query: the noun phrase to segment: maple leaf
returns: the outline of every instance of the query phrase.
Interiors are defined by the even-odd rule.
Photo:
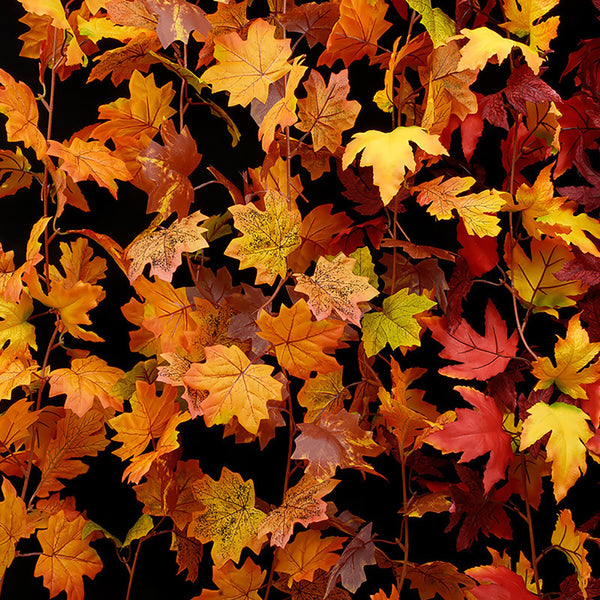
[[[547,456],[552,465],[551,473],[554,486],[554,494],[557,502],[563,499],[569,490],[581,476],[585,475],[587,469],[585,444],[593,435],[587,424],[588,415],[578,407],[560,402],[556,402],[550,405],[540,401],[528,409],[529,416],[524,420],[519,451],[526,449],[543,437],[546,433],[551,433],[546,446]]]
[[[342,132],[352,127],[360,110],[359,102],[347,99],[350,88],[348,77],[348,70],[344,69],[337,74],[331,73],[327,88],[321,75],[315,70],[311,70],[308,80],[304,84],[307,93],[307,97],[298,101],[299,115],[300,122],[295,126],[302,131],[310,132],[313,142],[313,150],[317,151],[324,147],[333,153],[338,149],[342,142]]]
[[[339,16],[339,8],[336,4],[326,3],[309,2],[301,5],[294,6],[279,17],[288,31],[296,32],[303,35],[311,48],[320,43],[325,46],[331,31]]]
[[[105,436],[104,414],[96,409],[89,410],[79,418],[72,410],[60,410],[55,424],[49,428],[47,443],[41,445],[36,452],[36,463],[41,471],[40,481],[35,491],[35,496],[46,497],[52,492],[63,489],[64,484],[57,479],[72,479],[81,474],[86,473],[89,467],[82,459],[86,457],[94,457],[108,445],[109,441]],[[41,416],[40,423],[44,424]],[[41,435],[38,428],[37,434]]]
[[[84,600],[83,575],[92,579],[102,570],[103,564],[97,553],[89,544],[91,534],[83,537],[83,529],[87,521],[80,514],[74,519],[68,519],[66,513],[62,510],[49,517],[47,528],[38,531],[37,535],[42,551],[36,563],[34,575],[43,577],[44,586],[48,589],[51,598],[63,591],[67,593],[67,600]]]
[[[338,466],[342,468],[353,468],[372,473],[376,473],[375,469],[364,460],[364,455],[373,457],[379,455],[383,449],[372,439],[373,435],[371,431],[366,431],[359,426],[360,415],[356,413],[349,413],[344,408],[335,413],[328,411],[323,412],[316,422],[310,423],[302,423],[297,426],[302,433],[295,439],[296,447],[291,457],[296,460],[307,459],[309,464],[304,471],[313,476],[316,480],[321,481],[333,477]]]
[[[17,146],[16,153],[9,150],[0,150],[0,198],[13,195],[20,189],[29,187],[33,178],[31,171],[31,166],[23,154],[20,148]]]
[[[175,530],[173,533],[170,549],[172,551],[176,551],[176,560],[178,567],[177,576],[187,569],[186,581],[195,582],[198,578],[198,573],[199,567],[203,554],[203,546],[199,541],[181,534],[179,531]]]
[[[375,546],[373,542],[372,523],[368,523],[367,525],[363,526],[357,534],[345,548],[336,565],[331,569],[324,597],[327,597],[339,579],[341,579],[342,586],[354,594],[366,579],[366,575],[364,571],[365,566],[369,565],[376,564],[375,553]]]
[[[532,373],[539,379],[534,389],[547,389],[553,384],[566,394],[577,399],[587,399],[587,394],[582,385],[596,382],[600,377],[600,365],[597,360],[594,364],[589,364],[600,351],[600,343],[590,343],[587,331],[581,327],[579,315],[575,315],[568,322],[566,338],[558,338],[554,351],[556,366],[553,365],[551,359],[547,357],[541,357],[532,363]]]
[[[294,304],[291,309],[282,304],[279,315],[273,317],[263,310],[256,321],[260,329],[258,335],[272,344],[275,350],[278,362],[284,368],[292,375],[299,378],[308,379],[312,371],[320,373],[327,373],[339,369],[339,365],[334,357],[325,353],[327,349],[337,347],[345,325],[338,321],[334,322],[329,320],[312,321],[310,309],[305,301],[301,299]]]
[[[532,307],[534,312],[546,312],[557,317],[558,313],[557,308],[575,305],[576,300],[572,297],[582,295],[586,290],[585,285],[576,280],[570,281],[563,281],[556,278],[556,273],[560,271],[563,265],[574,257],[569,249],[549,238],[542,240],[533,239],[531,243],[531,257],[530,259],[520,245],[516,244],[512,251],[512,260],[509,255],[506,260],[510,267],[510,273],[515,288],[521,301]]]
[[[350,398],[350,393],[345,388],[342,381],[343,369],[324,374],[319,374],[314,378],[308,379],[298,393],[297,399],[299,404],[308,410],[304,417],[305,424],[314,421],[325,409],[334,412],[343,407],[344,400]]]
[[[417,589],[421,600],[428,600],[433,599],[437,593],[445,600],[462,600],[466,597],[463,589],[471,587],[472,581],[468,576],[462,573],[451,563],[438,561],[421,564],[412,564],[408,566],[406,577],[411,581],[411,589]]]
[[[327,65],[331,67],[338,58],[342,59],[346,67],[351,63],[365,56],[372,59],[378,50],[377,41],[392,25],[384,19],[387,9],[387,3],[372,4],[367,0],[341,0],[339,7],[339,17],[332,30],[327,41],[326,49],[321,53],[317,65]]]
[[[489,459],[486,465],[483,480],[485,493],[488,493],[494,484],[504,478],[508,464],[514,460],[511,444],[511,436],[502,428],[503,416],[493,399],[472,388],[461,386],[454,387],[461,394],[463,398],[473,406],[475,410],[456,408],[457,420],[451,423],[444,423],[442,431],[435,431],[427,436],[426,441],[444,453],[453,452],[463,452],[459,462],[467,462],[485,454],[489,452]]]
[[[454,21],[439,8],[433,8],[431,5],[431,0],[407,0],[407,3],[410,7],[421,15],[421,21],[431,38],[434,48],[437,48],[444,45],[448,39],[456,33],[456,25]]]
[[[17,81],[8,73],[0,68],[0,112],[9,118],[5,125],[7,140],[11,142],[22,141],[29,147],[33,148],[38,159],[42,160],[46,155],[47,143],[43,135],[37,126],[39,114],[33,92],[25,83]]]
[[[465,574],[479,582],[479,585],[469,588],[469,593],[479,600],[493,600],[499,598],[509,598],[512,600],[534,600],[539,597],[528,590],[522,577],[504,566],[492,566],[490,565],[471,568],[466,570]]]
[[[37,350],[35,331],[35,327],[27,321],[28,317],[33,313],[33,302],[30,296],[26,294],[22,294],[19,302],[12,302],[0,296],[0,348],[4,349],[3,351],[13,355],[26,354],[29,347]]]
[[[147,213],[158,212],[166,218],[173,212],[177,213],[180,219],[187,216],[190,206],[194,199],[194,189],[187,177],[196,169],[202,157],[197,151],[197,146],[186,125],[178,134],[172,121],[165,121],[161,128],[161,135],[164,146],[152,141],[144,152],[140,154],[139,159],[143,166],[146,177],[151,181],[155,181],[155,186],[149,193]]]
[[[447,149],[440,143],[438,136],[430,134],[420,127],[414,126],[405,127],[401,126],[388,133],[372,130],[366,132],[354,134],[352,139],[347,145],[342,158],[342,168],[346,170],[361,150],[360,166],[373,166],[373,182],[379,187],[381,199],[384,205],[389,204],[398,191],[406,176],[406,171],[414,171],[417,166],[410,142],[414,143],[425,152],[433,156],[448,155]]]
[[[486,536],[493,535],[498,538],[512,539],[513,533],[509,518],[504,509],[506,502],[511,494],[510,486],[506,485],[501,488],[493,488],[485,494],[480,477],[475,471],[457,464],[455,468],[460,477],[462,483],[449,485],[453,504],[450,510],[450,521],[445,531],[447,532],[456,526],[464,516],[456,541],[457,552],[469,548],[480,532]]]
[[[461,50],[461,59],[458,66],[458,70],[473,69],[483,69],[491,58],[496,57],[499,64],[503,62],[511,53],[514,48],[518,48],[529,66],[536,75],[539,73],[543,60],[538,54],[527,46],[523,44],[501,36],[487,27],[480,27],[474,30],[462,29],[457,39],[467,37],[467,43]]]
[[[38,411],[32,410],[32,403],[23,397],[10,405],[0,417],[0,448],[9,455],[0,459],[0,466],[8,466],[2,463],[17,463],[20,461],[15,456],[15,451],[20,450],[23,445],[30,439],[31,433],[31,427],[37,420],[39,415]]]
[[[124,372],[118,368],[109,366],[105,361],[96,356],[92,355],[84,358],[74,358],[71,363],[71,368],[54,369],[50,375],[50,396],[66,394],[65,408],[70,409],[80,417],[92,408],[94,398],[98,399],[104,408],[111,407],[122,411],[122,404],[110,393],[113,386],[124,376]]]
[[[26,523],[27,511],[25,504],[22,499],[17,496],[15,489],[7,478],[4,478],[1,487],[3,499],[0,503],[0,577],[3,578],[6,570],[12,562],[15,556],[15,547],[20,538],[27,534],[27,527]]]
[[[155,137],[163,123],[175,114],[175,110],[169,106],[175,94],[170,82],[160,88],[156,86],[153,73],[146,78],[138,71],[134,71],[129,82],[130,98],[121,98],[111,103],[98,106],[99,118],[106,121],[95,127],[91,135],[104,142],[109,138],[117,141],[121,138],[143,139],[147,141]]]
[[[149,53],[159,50],[161,46],[159,39],[153,32],[149,31],[138,35],[125,45],[109,50],[93,59],[98,62],[91,70],[87,82],[95,80],[102,80],[110,73],[112,83],[115,87],[125,80],[130,78],[135,71],[148,72],[151,65],[160,61]]]
[[[464,224],[468,234],[481,237],[488,236],[496,236],[500,233],[499,220],[496,214],[505,204],[503,193],[493,190],[485,190],[481,192],[464,195],[459,195],[471,188],[476,180],[471,177],[453,177],[444,181],[443,175],[433,180],[413,187],[412,191],[418,192],[417,201],[422,206],[428,206],[427,212],[435,216],[440,220],[451,219],[453,210],[456,211]]]
[[[291,55],[290,39],[286,38],[279,40],[275,38],[276,27],[261,19],[256,19],[249,26],[245,40],[236,32],[216,36],[214,54],[219,64],[210,67],[203,73],[203,79],[212,86],[213,91],[229,91],[229,105],[240,104],[245,107],[255,98],[266,103],[270,85],[282,77],[292,69],[288,61]]]
[[[295,523],[299,523],[305,527],[312,523],[322,521],[328,518],[326,511],[327,503],[322,500],[323,496],[331,492],[339,480],[331,479],[323,481],[318,481],[308,474],[304,474],[297,484],[286,491],[281,506],[271,510],[260,524],[258,531],[259,536],[271,534],[270,544],[282,548],[286,546],[292,534]]]
[[[420,337],[421,327],[415,316],[433,307],[436,303],[425,296],[410,294],[407,288],[403,288],[383,301],[382,311],[368,314],[364,316],[362,321],[363,339],[367,356],[372,356],[379,353],[388,343],[394,350],[401,346],[420,346]]]
[[[439,355],[442,358],[454,360],[456,364],[445,366],[438,371],[442,374],[451,377],[466,379],[474,378],[478,380],[484,381],[504,371],[512,358],[516,355],[518,343],[518,334],[515,330],[512,335],[508,337],[506,323],[501,317],[493,303],[488,299],[485,316],[485,336],[480,336],[464,318],[452,332],[449,329],[446,317],[427,317],[422,320],[431,331],[433,338],[445,347]]]
[[[592,571],[587,559],[587,551],[584,546],[585,541],[590,537],[588,533],[576,529],[569,509],[562,509],[559,514],[554,531],[551,538],[552,545],[564,553],[569,561],[575,569],[580,589],[584,600],[588,597],[586,590]]]
[[[216,567],[220,568],[229,560],[238,562],[243,548],[247,546],[255,548],[258,527],[266,515],[255,507],[255,497],[253,481],[244,482],[241,476],[224,467],[218,482],[206,475],[192,487],[196,499],[204,507],[194,514],[188,529],[188,535],[197,538],[203,543],[213,542],[211,555]]]
[[[559,17],[555,16],[543,21],[540,19],[544,16],[558,4],[560,0],[522,0],[517,4],[516,0],[503,0],[502,4],[505,17],[509,19],[507,23],[501,24],[502,27],[521,38],[529,35],[529,46],[535,50],[545,54],[550,48],[550,43],[557,33],[559,22]]]
[[[193,389],[200,390],[207,390],[210,394],[200,403],[207,426],[228,423],[235,417],[242,427],[253,434],[257,434],[261,420],[270,418],[267,407],[269,401],[282,402],[282,384],[271,376],[273,368],[268,365],[252,364],[246,355],[236,346],[227,347],[219,345],[206,347],[206,363],[193,363],[183,378],[184,383]]]
[[[332,214],[333,204],[323,204],[314,208],[303,218],[299,232],[301,243],[299,247],[292,251],[288,256],[288,264],[297,272],[305,272],[310,265],[311,261],[317,261],[320,256],[332,253],[327,251],[333,239],[341,230],[345,229],[353,222],[346,214],[342,212]]]
[[[103,143],[93,140],[88,142],[76,137],[64,144],[50,139],[47,151],[49,155],[56,156],[62,159],[60,168],[68,173],[75,182],[93,179],[99,185],[108,189],[115,198],[117,197],[117,186],[115,179],[126,181],[131,180],[131,174],[123,161],[115,156]]]
[[[295,208],[290,209],[288,201],[281,193],[269,189],[264,197],[265,210],[261,211],[253,204],[232,206],[228,209],[234,216],[234,226],[244,235],[231,241],[224,254],[239,259],[241,268],[255,267],[257,269],[256,284],[273,284],[277,275],[283,277],[287,269],[286,257],[301,243],[299,235],[301,220],[300,212]]]
[[[206,228],[198,226],[199,222],[205,220],[206,216],[198,210],[190,215],[174,222],[167,228],[159,229],[155,226],[150,227],[135,238],[135,240],[126,248],[125,257],[131,261],[128,272],[128,279],[132,282],[140,276],[146,264],[150,264],[150,275],[159,277],[164,280],[170,282],[176,269],[181,265],[183,252],[195,252],[209,246],[202,234],[206,232]]]
[[[178,39],[187,45],[191,31],[196,31],[205,36],[210,32],[211,26],[204,11],[199,7],[185,0],[145,0],[146,7],[159,18],[156,30],[163,47],[166,48]]]
[[[266,571],[262,570],[248,556],[241,568],[237,569],[231,560],[219,568],[213,565],[213,571],[212,582],[217,586],[218,590],[210,590],[204,589],[200,595],[193,598],[192,600],[218,600],[222,599],[233,600],[262,600],[258,593],[266,576]]]
[[[275,559],[275,571],[288,574],[289,578],[287,582],[289,588],[295,582],[303,580],[313,581],[317,569],[327,571],[338,562],[339,556],[336,551],[341,549],[346,538],[342,537],[322,537],[319,531],[310,529],[296,534],[292,542],[283,547],[277,549]]]
[[[313,581],[303,580],[296,582],[289,588],[288,588],[283,577],[275,586],[285,593],[289,594],[292,600],[323,600],[327,586],[328,574],[322,570],[318,569],[315,575]],[[330,600],[351,600],[352,596],[347,591],[335,586],[326,597]]]
[[[358,306],[358,302],[366,302],[379,293],[369,282],[367,277],[355,275],[353,271],[356,260],[341,253],[331,260],[319,256],[313,275],[295,274],[297,279],[295,290],[309,296],[308,306],[317,320],[321,320],[328,317],[334,309],[339,317],[358,326],[363,313]]]

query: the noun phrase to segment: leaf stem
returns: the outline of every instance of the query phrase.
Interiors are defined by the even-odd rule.
[[[530,548],[531,552],[531,560],[536,588],[539,597],[541,593],[541,589],[537,565],[537,561],[533,528],[530,505],[528,498],[527,477],[527,470],[525,456],[522,452],[521,455],[521,474],[523,489],[523,495],[525,503],[526,513],[526,520],[528,527]]]

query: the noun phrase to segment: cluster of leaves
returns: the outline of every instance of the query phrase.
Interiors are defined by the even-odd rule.
[[[128,599],[142,543],[167,532],[180,570],[199,592],[195,599],[352,598],[372,571],[381,582],[370,599],[474,599],[593,598],[600,588],[587,560],[599,518],[577,524],[568,502],[591,460],[600,463],[600,329],[598,324],[600,175],[592,158],[600,137],[600,40],[586,40],[570,54],[564,76],[572,78],[572,91],[564,98],[544,78],[559,31],[558,0],[458,0],[445,11],[424,0],[342,0],[196,3],[185,0],[19,0],[27,29],[20,54],[39,64],[39,81],[27,83],[0,69],[0,102],[8,148],[0,150],[0,197],[39,195],[38,213],[22,248],[0,247],[0,472],[0,583],[13,562],[35,555],[35,573],[52,596],[84,599],[84,576],[93,579],[103,568],[102,550],[112,545],[129,572]],[[122,480],[134,490],[142,511],[123,541],[89,518],[68,484],[110,452],[123,461]],[[239,453],[283,439],[288,449],[285,470],[271,475],[280,498],[257,498],[254,481],[224,465],[217,480],[204,472],[206,457],[188,457],[186,435],[201,435],[210,427],[234,437]],[[395,464],[398,530],[382,530],[344,508],[348,498],[335,489],[353,469],[370,480]],[[53,139],[56,91],[74,72],[114,91],[115,101],[97,106],[97,122],[75,124],[68,140]],[[465,569],[431,554],[429,563],[411,557],[411,526],[446,512],[458,552],[488,537],[489,556]],[[256,139],[260,165],[227,177],[197,151],[204,122],[214,121],[235,146],[242,136],[232,116],[247,110],[253,120],[242,135]],[[146,212],[130,222],[129,243],[123,248],[109,231],[69,227],[69,215],[90,210],[91,197],[109,193],[122,204],[135,187],[147,200]],[[121,313],[131,327],[128,367],[100,357],[103,339],[94,326],[94,308],[115,299],[111,276],[131,291]],[[564,554],[572,572],[560,583],[542,581],[544,563],[555,551]],[[480,91],[480,74],[491,71],[503,80],[498,92]],[[505,546],[520,522],[528,532],[529,543]],[[326,203],[314,191],[321,181],[339,183]],[[557,336],[549,346],[535,343],[536,324]],[[381,82],[361,104],[352,98],[365,82]],[[553,522],[535,519],[542,500],[552,505]],[[485,316],[478,322],[471,298],[484,297]],[[502,156],[494,174],[485,170],[489,153]],[[226,190],[227,204],[210,201],[216,186]],[[212,582],[199,579],[200,565],[212,567]],[[427,388],[447,389],[441,400]]]

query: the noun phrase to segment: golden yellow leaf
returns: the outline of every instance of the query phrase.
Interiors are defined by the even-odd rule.
[[[529,35],[529,46],[534,50],[544,53],[550,49],[550,43],[556,36],[559,23],[559,16],[554,16],[542,21],[542,17],[556,6],[560,0],[518,0],[502,0],[503,10],[508,22],[500,25],[508,31],[522,38]]]
[[[245,40],[236,32],[216,36],[214,54],[219,64],[209,67],[203,74],[203,79],[212,85],[213,91],[229,91],[229,105],[240,104],[245,107],[255,98],[266,103],[270,85],[288,73],[292,67],[288,62],[291,54],[290,38],[280,39],[275,38],[276,27],[261,19],[256,19],[249,26]]]
[[[229,210],[233,215],[235,228],[242,232],[242,236],[232,240],[225,252],[226,255],[239,259],[241,268],[255,267],[257,269],[256,284],[273,284],[277,275],[284,277],[288,268],[286,258],[301,242],[300,236],[301,214],[296,208],[290,208],[288,201],[283,195],[271,189],[264,196],[265,211],[261,211],[252,204],[231,206]]]
[[[373,181],[379,188],[382,201],[386,206],[398,191],[407,171],[413,171],[417,165],[410,143],[414,143],[427,153],[436,156],[449,154],[440,142],[438,136],[430,134],[420,127],[415,126],[405,127],[401,126],[388,133],[374,130],[355,134],[345,149],[342,160],[342,168],[347,169],[357,155],[362,151],[360,166],[373,166]]]
[[[258,527],[265,517],[264,513],[255,507],[255,496],[253,480],[244,482],[240,475],[223,467],[220,479],[216,481],[206,475],[192,487],[195,499],[205,507],[194,514],[188,529],[188,535],[197,538],[203,543],[213,542],[211,555],[216,567],[220,569],[229,559],[238,563],[242,549],[248,546],[256,548]]]
[[[552,464],[551,472],[554,485],[554,494],[557,502],[561,501],[580,476],[585,475],[587,469],[585,443],[592,437],[592,433],[587,423],[589,416],[578,407],[559,402],[549,405],[542,402],[538,402],[528,410],[529,415],[524,422],[521,437],[519,451],[524,450],[550,432],[550,436],[546,445],[547,457]]]
[[[471,177],[454,177],[444,180],[443,175],[433,180],[413,187],[412,191],[418,192],[417,201],[423,206],[428,205],[427,212],[442,220],[452,218],[454,209],[462,220],[469,235],[476,235],[480,237],[489,236],[495,237],[500,233],[499,220],[496,214],[505,204],[504,194],[494,189],[465,195],[461,195],[472,187],[475,183],[475,179]]]
[[[514,48],[519,49],[529,66],[535,74],[539,73],[543,60],[538,54],[526,45],[501,36],[487,27],[480,27],[474,30],[462,29],[459,37],[467,38],[467,43],[461,50],[461,59],[458,65],[458,70],[473,69],[483,69],[491,58],[496,57],[498,63],[502,63],[510,54]]]

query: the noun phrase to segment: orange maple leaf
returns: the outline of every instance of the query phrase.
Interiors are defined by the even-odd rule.
[[[196,169],[202,157],[197,151],[197,145],[186,126],[178,134],[172,121],[166,121],[161,128],[161,135],[164,146],[152,141],[147,148],[138,158],[139,162],[143,165],[144,173],[148,180],[154,183],[154,187],[149,192],[147,213],[158,212],[166,218],[175,211],[181,219],[188,214],[190,206],[194,199],[194,189],[187,177]]]
[[[325,353],[326,350],[337,347],[345,326],[343,322],[326,320],[316,322],[312,320],[310,310],[306,302],[302,298],[291,308],[282,305],[279,315],[273,317],[263,310],[257,320],[260,329],[258,335],[272,344],[275,350],[279,364],[292,375],[304,379],[308,379],[313,371],[320,373],[326,373],[339,369],[339,365],[335,358]]]
[[[105,435],[104,414],[97,409],[88,410],[82,417],[78,417],[75,413],[70,410],[59,409],[59,416],[56,421],[42,437],[40,445],[36,450],[36,463],[41,471],[40,481],[33,496],[46,497],[52,492],[61,490],[65,485],[57,479],[72,479],[88,471],[88,465],[80,459],[95,456],[105,448],[109,442]],[[40,418],[40,425],[36,435],[40,435],[40,427],[48,427],[47,419]],[[47,418],[56,413],[57,408],[48,409]]]
[[[94,398],[98,399],[103,407],[112,407],[118,410],[122,410],[122,403],[109,392],[116,382],[124,376],[124,372],[118,368],[109,366],[105,361],[96,356],[92,355],[84,358],[73,358],[70,368],[56,369],[50,373],[50,396],[66,394],[65,408],[73,410],[80,417],[92,408]]]
[[[45,587],[49,590],[51,599],[62,591],[66,592],[67,600],[84,600],[84,588],[83,579],[84,575],[92,579],[102,570],[103,565],[96,551],[89,545],[91,533],[84,537],[83,530],[87,520],[79,514],[75,519],[68,519],[65,512],[61,511],[49,517],[47,528],[38,531],[37,538],[42,548],[42,552],[36,564],[34,576],[42,576]]]
[[[115,198],[117,197],[117,186],[115,179],[126,181],[130,180],[132,176],[123,161],[115,156],[104,144],[96,140],[86,141],[76,137],[69,142],[61,143],[51,139],[48,148],[48,154],[62,158],[60,168],[68,173],[75,182],[93,179],[99,185],[108,189]]]
[[[118,432],[113,439],[118,442],[122,442],[122,446],[112,451],[123,460],[131,458],[131,463],[125,471],[123,477],[134,483],[138,483],[142,476],[148,471],[155,460],[179,447],[176,428],[182,422],[190,418],[187,413],[180,413],[178,404],[175,400],[177,395],[177,389],[170,387],[165,388],[161,396],[157,396],[155,386],[140,380],[136,382],[136,390],[130,400],[132,412],[119,415],[110,419],[109,425]],[[154,443],[153,450],[144,453],[150,442]]]
[[[245,40],[236,32],[216,36],[214,54],[219,64],[210,67],[203,73],[203,79],[212,85],[213,91],[229,91],[229,105],[240,104],[245,107],[255,98],[264,103],[267,99],[270,85],[288,73],[292,68],[288,61],[291,54],[290,38],[275,39],[276,27],[261,19],[256,19],[249,26]]]
[[[43,135],[37,126],[39,114],[34,95],[30,88],[24,83],[17,81],[8,73],[0,68],[0,113],[5,114],[8,118],[6,125],[7,140],[12,142],[21,141],[34,150],[38,159],[42,160],[46,154],[47,143]]]
[[[331,67],[338,58],[342,59],[346,67],[353,62],[367,56],[372,59],[377,52],[379,39],[392,24],[384,20],[388,7],[387,3],[382,2],[372,3],[367,0],[342,0],[339,9],[340,13],[338,20],[330,33],[325,51],[319,57],[318,65],[327,65]]]
[[[271,376],[273,368],[268,365],[252,364],[246,355],[236,346],[217,346],[205,347],[206,363],[193,363],[183,378],[184,383],[190,388],[198,390],[208,390],[209,394],[200,404],[207,426],[228,423],[235,417],[242,427],[253,434],[257,434],[261,420],[270,418],[266,404],[270,401],[282,401],[282,384]]]
[[[229,561],[219,568],[213,565],[213,575],[212,580],[219,590],[212,590],[204,589],[200,595],[191,600],[262,600],[258,593],[266,576],[266,571],[262,570],[248,557],[245,561],[241,568],[237,569],[232,561]]]
[[[299,115],[300,122],[296,125],[301,131],[310,132],[313,142],[314,152],[324,147],[333,153],[342,145],[342,132],[352,127],[361,108],[360,103],[354,100],[348,100],[347,96],[350,91],[350,87],[348,79],[348,70],[344,69],[338,73],[331,73],[327,88],[322,76],[315,70],[311,70],[308,80],[303,84],[307,92],[307,97],[298,101]]]
[[[15,489],[6,477],[1,485],[3,499],[0,503],[0,578],[3,578],[6,570],[13,560],[15,556],[15,547],[20,538],[26,534],[27,530],[26,522],[27,512],[26,506],[22,499],[17,496]]]
[[[99,106],[99,118],[106,121],[94,128],[91,136],[103,142],[110,138],[118,143],[120,138],[144,139],[148,141],[156,136],[163,122],[169,119],[176,111],[169,106],[175,94],[170,82],[160,88],[156,86],[153,74],[145,77],[138,71],[134,71],[129,82],[130,98],[120,98],[113,102]]]
[[[282,548],[277,549],[275,559],[275,572],[290,574],[287,584],[290,588],[294,582],[304,580],[313,581],[317,568],[328,572],[337,562],[340,556],[335,551],[342,548],[345,537],[321,537],[321,532],[310,529],[306,531],[298,532],[291,543]]]
[[[309,474],[304,474],[299,483],[287,490],[284,496],[282,505],[270,511],[261,523],[258,529],[259,536],[271,533],[271,544],[284,548],[292,535],[295,523],[299,523],[304,526],[327,519],[327,503],[322,500],[323,496],[331,492],[339,480],[331,479],[323,481],[318,481]]]

